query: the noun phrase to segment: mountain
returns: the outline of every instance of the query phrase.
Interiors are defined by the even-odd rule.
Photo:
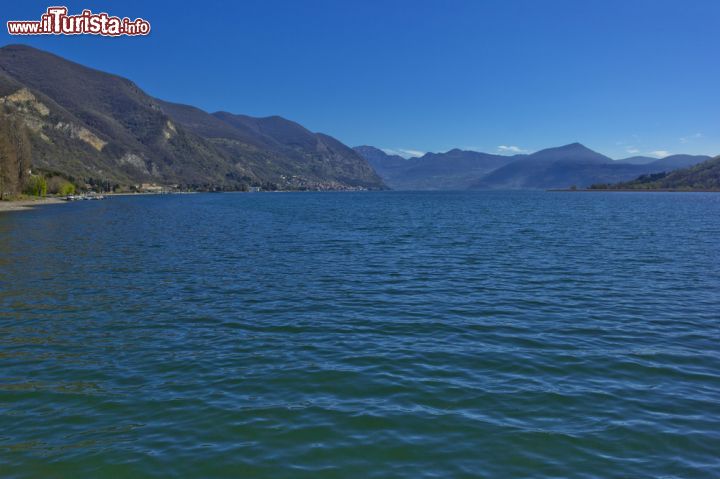
[[[368,163],[353,150],[330,136],[319,133],[312,133],[301,125],[278,116],[259,118],[225,112],[207,113],[195,107],[159,101],[160,108],[173,120],[190,131],[209,140],[216,149],[231,158],[242,158],[245,162],[234,167],[253,173],[262,178],[271,178],[293,188],[303,188],[307,177],[325,178],[344,186],[376,189],[384,187],[381,179]]]
[[[641,156],[634,156],[633,157],[623,158],[625,159],[614,160],[618,163],[627,164],[646,164],[651,163],[659,159],[655,157]]]
[[[455,149],[442,153],[428,153],[420,157],[405,159],[396,155],[388,155],[381,150],[370,146],[361,146],[353,148],[371,164],[389,187],[400,190],[453,190],[466,189],[475,181],[481,178],[486,174],[510,162],[521,155],[513,157]]]
[[[705,155],[694,155],[678,154],[676,155],[671,155],[655,161],[649,164],[651,166],[659,171],[669,171],[689,167],[708,160],[711,158]]]
[[[395,189],[403,189],[398,187],[398,183],[395,179],[402,178],[402,173],[409,164],[409,160],[397,155],[390,155],[379,149],[371,146],[357,146],[352,149],[365,159],[389,187]]]
[[[609,185],[605,184],[593,185],[593,189],[627,189],[646,190],[715,191],[720,191],[720,155],[690,167],[673,171],[654,174],[644,175],[632,181]]]
[[[636,157],[615,161],[578,143],[574,143],[563,146],[545,149],[529,155],[504,156],[456,149],[443,153],[428,153],[418,158],[406,159],[396,155],[389,155],[377,148],[370,146],[354,147],[355,151],[365,158],[390,188],[404,190],[516,189],[536,189],[586,187],[596,183],[612,183],[633,179],[641,175],[673,170],[707,160],[708,156],[674,155],[660,159],[647,157]]]
[[[537,164],[542,163],[549,164],[559,162],[566,162],[588,164],[600,164],[611,163],[613,160],[606,156],[594,151],[579,143],[576,142],[562,146],[544,149],[529,155],[522,159],[523,162]]]
[[[633,164],[652,165],[660,170],[671,170],[688,167],[705,161],[711,157],[703,155],[695,155],[677,154],[664,157],[660,159],[654,157],[638,156],[617,160],[616,163],[621,164]]]
[[[613,160],[592,150],[578,143],[574,143],[563,146],[545,149],[524,157],[492,172],[470,186],[475,189],[517,189],[567,187],[574,184],[583,183],[588,176],[605,175],[614,166],[621,167],[621,165],[613,165]],[[631,172],[628,177],[634,177]],[[633,165],[628,166],[631,170]]]
[[[493,171],[472,185],[472,189],[538,189],[578,187],[587,187],[596,183],[612,183],[629,180],[643,174],[656,173],[672,169],[674,165],[685,165],[689,163],[702,161],[710,157],[683,155],[676,155],[644,164],[622,161],[615,161],[578,143],[574,143],[565,146],[541,150]]]
[[[387,172],[394,170],[396,168],[404,168],[407,164],[409,160],[399,155],[391,155],[376,147],[364,145],[353,147],[355,151],[366,159],[371,166],[382,176]]]
[[[270,189],[311,189],[384,188],[383,182],[363,158],[351,149],[329,136],[311,132],[296,123],[279,117],[255,118],[221,112],[210,114],[192,106],[173,104],[149,96],[130,80],[82,66],[46,52],[22,45],[0,47],[0,111],[8,122],[20,122],[28,132],[32,149],[32,168],[60,173],[77,179],[110,181],[122,185],[142,183],[178,184],[196,188],[242,189],[248,186],[263,186]]]

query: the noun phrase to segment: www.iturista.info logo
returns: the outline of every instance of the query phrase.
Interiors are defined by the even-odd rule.
[[[107,13],[93,13],[87,9],[83,10],[81,14],[69,16],[67,7],[61,6],[48,7],[39,21],[7,21],[8,33],[12,35],[45,35],[49,34],[60,35],[68,35],[87,34],[108,36],[137,35],[149,35],[151,27],[149,22],[141,18],[133,20],[108,15]]]

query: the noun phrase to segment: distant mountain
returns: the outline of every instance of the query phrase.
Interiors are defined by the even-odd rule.
[[[495,170],[473,184],[470,188],[479,189],[537,189],[579,187],[587,187],[595,183],[612,183],[632,179],[640,175],[665,171],[676,165],[702,161],[710,157],[683,155],[676,155],[644,164],[613,160],[578,143],[574,143],[565,146],[543,150],[527,156]]]
[[[643,156],[634,156],[633,157],[623,158],[625,159],[614,160],[618,163],[629,164],[646,164],[651,163],[659,159],[655,157]]]
[[[358,153],[362,155],[373,167],[377,166],[381,168],[391,164],[398,166],[404,165],[407,161],[407,159],[398,155],[391,155],[376,147],[364,145],[365,146],[357,146],[352,148]]]
[[[359,153],[371,164],[389,187],[400,190],[456,190],[467,189],[471,184],[490,172],[523,155],[517,155],[512,157],[455,149],[442,153],[427,153],[421,157],[406,159],[396,155],[388,155],[378,148],[367,146],[360,146],[353,148]]]
[[[379,149],[371,146],[358,146],[353,148],[355,152],[362,156],[372,167],[390,188],[399,189],[397,180],[402,178],[402,172],[412,164],[409,160],[397,155],[390,155]]]
[[[568,145],[541,150],[495,170],[470,186],[475,189],[515,189],[538,188],[567,187],[578,183],[583,183],[587,177],[612,169],[613,163],[611,159],[588,148],[578,143],[573,143]],[[630,173],[628,177],[632,177],[634,173]]]
[[[33,168],[57,172],[80,179],[94,179],[126,185],[144,182],[184,185],[203,188],[238,189],[253,185],[274,189],[309,189],[384,188],[383,182],[364,159],[354,151],[331,137],[310,132],[298,124],[279,117],[255,118],[221,112],[212,115],[195,107],[164,102],[148,95],[129,80],[82,66],[46,52],[22,45],[0,47],[0,113],[8,120],[0,124],[22,123],[29,133]]]
[[[573,143],[564,146],[545,149],[529,155],[504,156],[456,149],[443,153],[428,153],[418,158],[406,159],[396,155],[389,155],[377,148],[370,146],[354,147],[355,151],[365,158],[391,188],[403,190],[513,189],[538,189],[580,187],[587,187],[595,183],[613,183],[632,179],[644,174],[663,172],[706,161],[708,156],[674,155],[661,159],[647,157],[636,157],[615,161],[578,143]]]
[[[628,189],[647,190],[714,191],[720,191],[720,155],[690,167],[669,172],[644,175],[632,181],[617,183],[609,185],[605,184],[594,185],[593,189]]]
[[[686,168],[701,163],[710,159],[711,157],[704,155],[696,155],[676,154],[659,159],[649,164],[651,166],[659,171],[669,171],[677,169]]]
[[[621,164],[638,164],[647,165],[651,164],[662,171],[664,169],[669,171],[670,170],[688,167],[705,161],[711,157],[703,155],[695,155],[677,154],[664,157],[660,159],[655,157],[639,156],[616,160],[616,163]]]
[[[519,161],[537,163],[546,163],[567,162],[589,164],[600,164],[611,163],[613,160],[606,156],[594,151],[579,143],[573,143],[558,147],[547,148],[526,156]]]

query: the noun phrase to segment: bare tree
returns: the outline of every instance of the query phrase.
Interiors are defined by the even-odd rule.
[[[27,173],[30,166],[31,154],[29,137],[25,125],[19,121],[0,114],[0,200],[4,200],[8,196],[16,195],[21,191],[27,178]]]
[[[22,190],[24,184],[25,184],[31,164],[31,147],[27,127],[20,121],[16,120],[12,122],[10,130],[12,139],[12,143],[15,150],[16,158],[17,184],[18,190]]]

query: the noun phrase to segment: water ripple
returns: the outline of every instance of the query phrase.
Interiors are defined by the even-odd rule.
[[[533,192],[469,193],[263,194],[122,198],[0,216],[0,464],[3,477],[261,477],[276,478],[619,477],[720,477],[720,246],[720,196],[711,194],[614,194],[580,195]]]

